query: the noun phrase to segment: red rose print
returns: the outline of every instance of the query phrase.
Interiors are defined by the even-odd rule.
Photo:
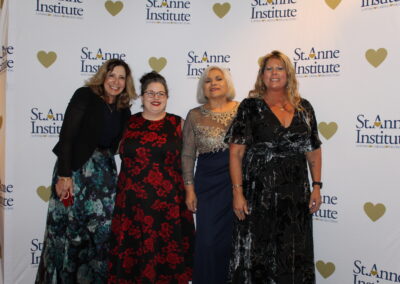
[[[118,181],[118,188],[115,200],[115,210],[111,227],[111,245],[109,255],[109,274],[108,283],[129,284],[142,284],[146,283],[161,284],[187,284],[191,280],[192,270],[190,266],[193,255],[193,242],[194,236],[193,215],[186,208],[184,201],[184,191],[181,164],[181,154],[182,144],[180,118],[169,114],[163,119],[159,121],[153,121],[145,120],[139,113],[132,116],[124,131],[120,146],[121,159],[122,163]]]
[[[145,270],[143,271],[143,275],[151,281],[154,281],[155,276],[155,272],[154,268],[152,264],[147,264]]]
[[[157,140],[158,136],[155,132],[148,132],[142,137],[141,142],[143,144],[144,144],[148,142],[152,142],[156,140]]]
[[[152,226],[154,221],[154,218],[151,216],[145,216],[143,219],[144,223],[149,226]]]
[[[179,206],[177,205],[173,205],[171,206],[170,206],[168,214],[166,218],[169,219],[174,219],[178,218],[180,214],[179,210]]]
[[[161,231],[159,233],[161,237],[166,239],[167,238],[171,235],[172,231],[172,226],[168,223],[162,223],[161,226]]]
[[[154,240],[151,238],[149,238],[145,240],[144,243],[145,251],[148,252],[153,252],[154,250]]]

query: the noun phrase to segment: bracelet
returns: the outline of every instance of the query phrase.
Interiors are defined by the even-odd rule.
[[[312,187],[314,187],[316,185],[320,187],[321,190],[323,186],[323,183],[321,182],[317,182],[313,181],[312,183]]]
[[[232,188],[234,189],[243,187],[243,185],[241,184],[232,184]]]

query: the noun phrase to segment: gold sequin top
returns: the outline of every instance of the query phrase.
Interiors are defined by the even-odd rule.
[[[226,149],[230,146],[224,142],[225,135],[232,121],[236,114],[239,105],[236,101],[236,105],[230,110],[226,112],[213,112],[208,110],[203,106],[198,107],[190,110],[186,118],[183,129],[183,141],[182,160],[183,178],[185,182],[193,183],[194,168],[197,155],[210,152],[215,152],[221,150]]]

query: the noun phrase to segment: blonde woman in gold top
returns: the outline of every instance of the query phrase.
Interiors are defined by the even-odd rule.
[[[202,105],[189,111],[183,130],[183,140],[182,163],[186,194],[186,204],[191,211],[196,213],[196,237],[193,284],[220,284],[226,282],[231,251],[233,219],[232,200],[232,187],[229,174],[229,147],[224,141],[225,134],[235,116],[239,103],[233,100],[235,92],[229,70],[215,66],[211,66],[206,69],[199,80],[197,94],[198,100]],[[196,170],[193,169],[197,160]]]

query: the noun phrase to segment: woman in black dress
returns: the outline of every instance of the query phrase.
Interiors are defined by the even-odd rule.
[[[293,66],[288,57],[278,51],[273,51],[262,59],[254,89],[239,107],[238,113],[227,134],[226,141],[230,143],[230,168],[233,190],[233,207],[237,217],[234,228],[234,253],[230,263],[230,283],[245,284],[311,284],[315,283],[312,229],[312,214],[319,209],[321,202],[320,190],[321,186],[321,151],[316,119],[311,104],[299,95]],[[310,192],[307,163],[311,173],[313,190]]]
[[[115,210],[113,216],[108,283],[158,283],[187,284],[192,278],[192,270],[194,225],[192,213],[186,208],[184,197],[184,188],[181,169],[182,129],[183,122],[181,117],[166,112],[166,107],[169,95],[167,85],[164,77],[154,71],[141,77],[141,99],[144,111],[132,115],[124,132],[120,147],[120,153],[122,162],[118,182]]]
[[[71,99],[66,110],[59,140],[53,150],[58,159],[53,174],[51,197],[49,203],[47,222],[42,255],[36,278],[36,283],[104,283],[107,279],[108,249],[112,214],[114,205],[117,181],[117,171],[114,158],[122,133],[123,128],[130,116],[130,100],[137,98],[129,66],[124,61],[117,59],[112,59],[104,63],[95,75],[86,82],[86,86],[78,89]]]

